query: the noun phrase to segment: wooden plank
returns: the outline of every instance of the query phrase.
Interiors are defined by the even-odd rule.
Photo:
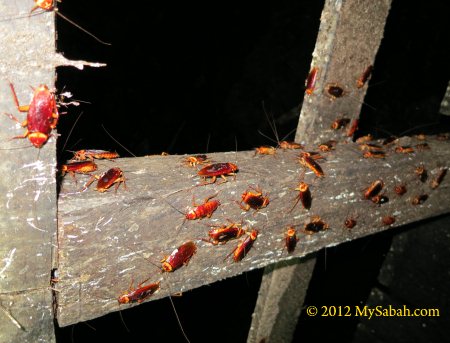
[[[296,194],[295,188],[302,169],[296,161],[296,152],[280,152],[275,156],[254,156],[254,152],[210,154],[213,161],[236,161],[240,169],[235,182],[231,176],[228,183],[191,188],[200,182],[195,170],[184,165],[180,156],[155,156],[102,162],[100,172],[114,166],[124,170],[128,189],[98,193],[92,188],[82,193],[77,193],[87,178],[78,176],[78,185],[69,177],[64,178],[59,203],[59,245],[58,322],[62,326],[97,317],[119,309],[116,298],[128,288],[131,278],[138,282],[150,277],[154,281],[162,279],[161,291],[151,299],[161,298],[172,292],[185,291],[251,270],[281,261],[304,256],[319,249],[387,229],[381,222],[381,217],[393,214],[396,218],[395,226],[447,212],[449,208],[448,179],[435,191],[431,191],[428,183],[420,183],[414,174],[415,166],[422,162],[428,167],[430,179],[440,167],[448,166],[449,156],[448,141],[442,142],[431,136],[428,140],[431,149],[409,155],[394,153],[391,147],[385,160],[368,160],[361,157],[361,153],[354,144],[342,144],[321,163],[326,176],[318,181],[310,171],[305,174],[305,181],[311,184],[313,200],[310,212],[305,210],[299,205],[290,213]],[[237,243],[213,246],[197,239],[206,236],[206,223],[223,224],[229,219],[259,228],[261,233],[254,247],[240,264],[224,259]],[[283,236],[287,225],[303,226],[314,215],[319,215],[332,227],[327,232],[314,235],[299,234],[300,242],[295,252],[289,256],[283,247]],[[198,251],[189,265],[173,273],[161,275],[155,264],[187,240],[198,240]],[[210,220],[183,222],[183,215],[176,210],[185,212],[192,203],[192,194],[199,201],[216,193],[222,204]],[[259,185],[264,192],[268,192],[272,203],[257,213],[243,212],[236,203],[249,185]],[[376,179],[382,178],[390,201],[380,207],[362,198],[363,189]],[[393,186],[405,181],[409,188],[407,195],[398,198],[393,192]],[[429,193],[429,199],[421,206],[411,206],[411,198],[424,192]],[[344,219],[351,214],[358,218],[358,225],[351,231],[344,228]],[[404,138],[401,144],[416,144],[415,138]]]
[[[331,130],[331,124],[338,118],[358,119],[363,102],[367,87],[367,83],[361,88],[357,88],[356,83],[358,79],[368,66],[373,65],[384,31],[384,26],[391,4],[391,0],[387,0],[370,2],[358,0],[347,0],[337,1],[327,0],[321,18],[320,29],[311,64],[311,68],[318,68],[318,77],[314,92],[310,95],[305,95],[295,140],[315,144],[324,142],[330,139],[340,139],[346,135],[346,130]],[[338,84],[344,91],[344,96],[336,98],[331,97],[327,90],[328,86]]]
[[[315,266],[316,260],[315,255],[299,260],[292,260],[288,262],[283,261],[265,268],[265,273],[262,280],[254,313],[252,316],[252,321],[247,342],[259,342],[263,341],[270,342],[291,342],[296,328],[297,320],[302,309],[309,283]]]
[[[10,140],[14,136],[21,135],[26,131],[2,113],[0,129],[1,155],[0,205],[0,302],[3,309],[0,313],[0,342],[21,342],[54,341],[52,306],[52,293],[50,289],[50,272],[52,268],[52,253],[56,230],[56,183],[55,176],[56,156],[55,137],[50,138],[42,149],[34,148],[27,139]],[[13,114],[22,122],[27,114],[17,112],[8,82],[13,82],[21,106],[29,104],[33,91],[30,87],[46,84],[51,88],[54,84],[55,76],[53,64],[47,64],[48,57],[54,55],[54,16],[51,12],[39,15],[28,17],[32,4],[28,2],[14,2],[1,0],[0,11],[4,20],[0,21],[0,103],[1,111]],[[15,324],[8,314],[12,316],[19,324]]]

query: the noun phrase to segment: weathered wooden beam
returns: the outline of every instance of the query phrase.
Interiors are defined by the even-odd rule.
[[[296,135],[296,141],[305,141],[309,143],[319,143],[332,139],[340,139],[345,135],[347,130],[331,130],[331,124],[338,118],[358,119],[368,84],[368,81],[359,89],[356,82],[369,66],[373,65],[383,35],[385,22],[391,5],[391,0],[376,1],[370,2],[358,0],[343,0],[337,1],[327,0],[325,4],[321,19],[321,23],[310,69],[318,68],[317,79],[313,93],[305,96]],[[332,97],[328,91],[328,86],[337,85],[345,91],[341,97]]]
[[[119,309],[117,297],[128,288],[132,279],[138,282],[151,277],[151,281],[162,279],[161,291],[149,300],[161,298],[172,292],[185,291],[281,261],[304,256],[319,249],[421,219],[445,213],[449,210],[450,196],[446,190],[449,184],[447,177],[438,189],[431,190],[428,179],[426,183],[419,182],[414,172],[416,166],[423,162],[429,171],[430,180],[441,167],[448,167],[450,142],[442,142],[431,136],[427,141],[431,149],[408,155],[395,153],[390,147],[386,159],[368,160],[361,157],[361,153],[354,144],[341,144],[321,163],[326,177],[318,179],[308,170],[303,180],[311,185],[313,199],[310,211],[303,209],[300,204],[291,212],[302,168],[296,161],[296,151],[278,152],[276,156],[254,156],[254,152],[210,154],[213,161],[236,162],[240,168],[235,181],[230,176],[227,183],[193,187],[201,182],[194,169],[184,165],[182,156],[154,156],[101,162],[101,172],[115,166],[121,168],[127,179],[127,190],[120,187],[118,191],[96,192],[93,185],[86,192],[78,193],[88,177],[77,177],[78,183],[68,176],[63,179],[59,203],[59,252],[58,323],[63,326],[97,317]],[[242,261],[237,263],[225,259],[238,242],[215,246],[198,239],[207,235],[207,224],[225,224],[227,219],[257,228],[261,231],[254,247]],[[198,251],[189,264],[170,274],[159,274],[158,262],[187,240],[197,240]],[[314,215],[320,215],[331,227],[326,232],[310,235],[298,232],[300,240],[295,252],[289,255],[284,248],[283,237],[287,225],[295,225],[300,229]],[[192,204],[193,194],[197,202],[215,193],[222,204],[209,220],[183,222],[185,212]],[[268,192],[271,202],[264,210],[243,212],[236,202],[250,185],[260,186],[264,193]],[[362,198],[363,189],[376,179],[383,179],[390,201],[380,206]],[[344,221],[349,214],[357,218],[358,224],[352,231],[344,228]],[[407,183],[408,193],[401,197],[394,194],[393,187],[403,182]],[[412,197],[424,193],[430,195],[423,205],[411,205]],[[391,226],[382,225],[381,218],[388,215],[394,215],[397,221]],[[405,138],[401,144],[417,144],[416,138]]]

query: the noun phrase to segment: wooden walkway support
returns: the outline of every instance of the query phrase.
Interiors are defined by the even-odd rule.
[[[152,156],[101,162],[99,173],[114,167],[124,170],[126,184],[104,193],[95,191],[95,183],[84,192],[79,192],[89,176],[63,177],[58,201],[56,193],[55,140],[53,136],[41,151],[31,147],[28,141],[9,140],[24,130],[4,116],[5,125],[0,125],[2,168],[0,215],[0,341],[23,342],[54,341],[53,318],[62,327],[125,309],[117,304],[117,297],[128,289],[131,279],[136,283],[154,275],[153,282],[161,280],[161,291],[145,301],[158,299],[176,292],[183,292],[258,268],[266,268],[247,342],[289,341],[292,337],[315,262],[314,253],[322,249],[416,221],[448,213],[450,201],[448,176],[436,190],[429,185],[443,168],[449,168],[450,155],[449,142],[432,135],[426,139],[430,149],[407,154],[395,153],[395,146],[386,147],[386,159],[365,159],[356,144],[348,138],[343,130],[331,130],[331,123],[338,118],[358,119],[367,85],[357,89],[356,80],[367,67],[373,64],[391,2],[387,0],[370,3],[355,0],[327,1],[322,16],[321,27],[311,66],[319,69],[315,92],[305,97],[296,138],[305,143],[307,151],[317,150],[317,144],[333,138],[338,141],[337,147],[320,162],[326,177],[319,178],[298,163],[298,152],[278,150],[276,156],[257,156],[251,151],[209,154],[213,162],[232,162],[240,166],[236,176],[228,176],[228,182],[204,185],[194,169],[185,165],[183,156]],[[54,52],[54,16],[51,12],[28,18],[29,5],[0,1],[0,12],[11,17],[24,14],[22,19],[0,22],[1,43],[0,80],[0,111],[12,113],[22,119],[10,96],[9,82],[14,82],[21,104],[30,100],[30,87],[43,83],[54,85],[54,67],[61,65],[82,67],[88,63],[81,61],[68,61]],[[207,237],[207,225],[224,225],[230,220],[259,230],[259,236],[246,257],[239,264],[227,257],[239,241],[215,246],[200,239]],[[199,248],[189,264],[172,273],[159,274],[160,261],[187,240],[194,240]],[[194,195],[197,204],[212,196],[222,203],[210,218],[196,221],[184,220],[185,213],[192,207]],[[243,211],[239,204],[242,193],[250,187],[259,188],[270,200],[268,206],[258,211]],[[382,180],[389,202],[379,206],[363,198],[363,192],[374,180]],[[313,199],[311,209],[306,211],[300,204],[293,208],[300,179],[310,184]],[[289,255],[283,241],[287,226],[297,227],[299,240],[296,250]],[[301,230],[315,216],[319,216],[330,226],[326,231],[309,235]],[[402,137],[398,144],[413,147],[424,142],[414,137]],[[414,170],[421,165],[427,166],[428,179],[420,181]],[[345,95],[333,98],[327,90],[329,86],[341,86]],[[394,186],[408,183],[408,192],[401,197],[394,193]],[[357,225],[349,231],[343,223],[349,215],[357,219]],[[58,269],[58,282],[50,289],[52,269]],[[386,215],[395,218],[394,224],[386,225],[381,221]],[[421,204],[413,204],[414,198],[426,194],[427,198]]]

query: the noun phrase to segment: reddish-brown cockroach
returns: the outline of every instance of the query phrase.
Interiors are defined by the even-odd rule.
[[[212,178],[212,182],[201,184],[203,185],[207,184],[211,184],[215,182],[218,175],[225,180],[221,183],[227,182],[226,176],[231,176],[229,175],[235,176],[238,169],[237,165],[227,162],[225,163],[216,163],[208,165],[201,169],[197,174],[204,179],[208,178]]]
[[[269,146],[265,145],[267,146],[262,146],[255,148],[255,156],[258,155],[274,155],[276,152],[276,148],[271,146]]]
[[[96,190],[100,192],[104,192],[108,190],[113,184],[116,184],[115,189],[115,193],[122,182],[126,190],[125,178],[121,169],[117,168],[111,168],[106,172],[99,176],[94,174],[89,181],[85,185],[82,191],[86,190],[96,179],[98,180]]]
[[[330,83],[325,86],[326,94],[329,96],[334,100],[343,96],[346,94],[344,88],[337,83]]]
[[[279,148],[284,150],[293,149],[304,149],[304,146],[301,144],[295,142],[287,141],[283,140],[285,141],[281,141],[278,145]]]
[[[161,261],[162,267],[163,272],[172,272],[184,265],[187,265],[192,257],[196,252],[197,248],[195,243],[191,241],[187,241],[179,247],[173,251],[170,255],[166,257]]]
[[[398,146],[397,148],[396,146],[395,152],[398,153],[403,153],[405,154],[414,153],[414,148],[413,148],[409,146]]]
[[[384,184],[382,180],[375,180],[364,192],[364,198],[366,199],[370,199],[377,195],[381,191],[384,186]]]
[[[370,77],[373,70],[373,66],[371,65],[369,65],[364,71],[361,75],[357,80],[356,83],[356,87],[358,88],[362,88]]]
[[[382,223],[387,226],[393,224],[395,221],[395,217],[393,216],[386,216],[382,218]]]
[[[323,151],[324,152],[328,152],[335,149],[336,144],[337,146],[337,141],[333,140],[329,140],[329,141],[323,143],[318,146],[319,150]]]
[[[383,147],[379,146],[379,145],[367,143],[363,143],[358,146],[360,150],[365,151],[383,151]]]
[[[199,164],[205,164],[210,162],[207,156],[208,155],[202,154],[201,155],[197,155],[189,156],[184,159],[184,163],[189,166],[194,167]]]
[[[132,280],[128,291],[123,293],[118,299],[118,303],[121,304],[136,303],[134,302],[140,303],[152,295],[156,293],[160,290],[160,282],[153,283],[143,286],[141,286],[149,280],[148,278],[142,282],[138,284],[137,288],[133,288],[132,283],[133,285],[133,280]]]
[[[430,145],[429,147],[428,143],[418,143],[420,144],[416,144],[415,146],[418,151],[421,151],[430,150]]]
[[[318,78],[318,74],[319,68],[315,67],[313,67],[309,73],[307,78],[305,81],[305,88],[306,86],[305,93],[308,95],[312,95],[315,89],[315,85]]]
[[[355,227],[357,223],[356,219],[350,216],[349,216],[345,219],[344,223],[345,227],[349,229],[351,229]]]
[[[431,181],[430,186],[433,190],[434,189],[438,188],[441,183],[446,175],[448,169],[446,168],[442,168],[439,172],[437,176]]]
[[[351,138],[358,129],[359,124],[359,120],[358,119],[354,119],[351,124],[347,132],[347,136]]]
[[[263,195],[263,191],[259,188],[255,188],[250,186],[249,189],[253,189],[255,192],[249,191],[251,190],[246,190],[241,196],[241,200],[239,204],[239,205],[243,210],[247,211],[251,208],[255,210],[258,210],[265,207],[269,204],[270,201],[267,195]]]
[[[386,156],[386,154],[382,151],[366,151],[363,153],[363,157],[366,158],[385,158]]]
[[[231,253],[225,257],[225,259],[229,257],[232,253],[233,255],[233,259],[236,263],[237,262],[241,261],[247,254],[253,245],[259,233],[259,231],[255,229],[253,229],[237,246],[235,249],[233,249]]]
[[[428,173],[423,164],[422,164],[415,168],[415,173],[418,177],[421,182],[425,182],[426,181],[428,177]]]
[[[329,229],[329,225],[323,221],[320,217],[321,216],[313,216],[310,222],[304,225],[303,230],[303,232],[310,235],[322,231]]]
[[[369,135],[362,136],[356,139],[356,143],[360,144],[368,142],[373,140],[373,136],[371,134],[367,134]]]
[[[421,194],[416,196],[411,200],[412,205],[417,205],[422,204],[427,200],[429,196],[426,194]]]
[[[19,138],[28,138],[35,147],[40,148],[45,144],[50,136],[52,129],[56,128],[59,116],[54,93],[50,91],[46,85],[41,85],[34,90],[34,94],[30,104],[22,106],[19,103],[13,84],[11,82],[10,87],[13,94],[14,101],[19,112],[27,112],[27,117],[25,121],[21,123],[16,117],[11,114],[6,114],[13,120],[21,124],[22,127],[26,127],[27,129],[23,135],[13,137],[14,139]]]
[[[397,185],[394,187],[394,191],[397,195],[401,196],[404,195],[407,191],[406,185],[404,184],[400,184],[402,185]]]
[[[314,172],[317,177],[324,177],[324,173],[322,169],[309,152],[302,152],[299,157],[299,163],[305,167],[309,168],[310,170]]]
[[[389,202],[389,198],[385,195],[383,194],[380,194],[373,196],[371,199],[372,202],[379,205],[384,204],[388,202]]]
[[[288,252],[288,253],[292,253],[295,249],[297,243],[299,239],[298,239],[296,235],[296,230],[293,228],[295,227],[288,227],[288,228],[285,234],[285,245]]]
[[[338,118],[332,122],[331,127],[331,129],[336,130],[343,128],[349,124],[350,123],[350,119],[348,118],[344,118]]]
[[[195,205],[194,203],[195,208],[194,208],[187,213],[186,212],[185,218],[188,220],[193,220],[200,219],[206,217],[211,217],[212,213],[217,209],[220,204],[221,203],[217,200],[209,200],[217,196],[217,194],[214,195],[209,197],[205,199],[204,203],[200,205]]]
[[[295,207],[298,203],[300,201],[305,209],[309,210],[311,206],[312,200],[312,198],[310,190],[308,185],[304,182],[300,182],[300,183],[297,188],[295,188],[296,191],[300,191],[296,198],[296,201],[294,205],[289,212],[291,212]]]
[[[83,174],[87,174],[97,170],[97,165],[92,161],[79,161],[81,162],[76,162],[62,165],[61,168],[61,172],[64,177],[65,173],[69,173],[74,179],[75,177],[75,173]]]
[[[230,240],[238,238],[242,236],[245,232],[241,224],[233,223],[228,224],[230,225],[218,227],[213,228],[208,231],[209,238],[208,240],[202,239],[214,245],[224,244]]]
[[[71,160],[82,161],[86,160],[87,159],[91,160],[96,159],[115,159],[119,157],[118,153],[109,151],[92,149],[82,149],[84,150],[79,150],[74,152],[74,155]]]

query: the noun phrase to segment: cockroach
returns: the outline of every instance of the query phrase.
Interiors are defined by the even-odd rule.
[[[303,230],[303,232],[310,235],[322,231],[329,229],[329,225],[323,221],[320,217],[321,216],[313,216],[310,222],[304,225]]]
[[[363,157],[366,158],[385,158],[386,156],[386,154],[382,151],[366,151],[363,153]]]
[[[383,194],[380,194],[373,196],[371,199],[372,202],[379,205],[384,204],[388,202],[389,202],[389,198],[385,195]]]
[[[106,191],[114,184],[116,184],[115,189],[115,193],[122,182],[126,190],[125,178],[121,169],[117,168],[111,168],[106,172],[99,176],[94,174],[89,181],[85,185],[82,191],[86,190],[96,179],[98,180],[96,190],[102,193]]]
[[[436,189],[440,185],[447,173],[448,168],[442,168],[439,172],[435,179],[432,180],[430,184],[430,186],[432,189]]]
[[[324,177],[324,173],[322,169],[319,164],[315,161],[315,159],[311,157],[311,153],[307,152],[304,152],[300,154],[299,159],[299,163],[313,171],[317,177]]]
[[[63,19],[65,20],[82,31],[87,34],[100,43],[106,45],[111,45],[111,43],[108,43],[101,40],[97,37],[64,15],[60,13],[54,4],[54,0],[34,0],[35,4],[32,9],[31,8],[30,14],[39,8],[47,12],[53,11],[55,13]]]
[[[265,207],[269,204],[270,201],[267,195],[263,195],[262,189],[258,188],[254,188],[250,186],[249,189],[253,189],[255,192],[249,191],[251,190],[246,190],[241,196],[242,201],[238,204],[243,210],[247,211],[251,208],[255,210],[258,210]]]
[[[429,196],[426,194],[422,194],[414,197],[411,202],[413,206],[414,205],[417,205],[422,204],[427,200]]]
[[[6,114],[13,120],[17,122],[27,129],[23,135],[13,137],[14,139],[19,138],[28,138],[31,143],[37,148],[41,148],[46,143],[50,136],[51,132],[57,125],[59,116],[54,93],[50,91],[46,85],[40,85],[34,90],[34,94],[30,104],[22,106],[19,103],[13,84],[10,82],[10,87],[13,94],[13,98],[16,106],[19,112],[27,112],[27,117],[25,121],[21,123],[18,119],[11,114]]]
[[[398,153],[403,153],[405,154],[414,153],[414,148],[413,148],[409,146],[398,146],[397,148],[396,146],[395,152]]]
[[[426,181],[428,177],[428,173],[423,164],[422,164],[417,167],[416,166],[415,173],[419,179],[422,183]]]
[[[350,119],[348,118],[337,118],[336,121],[335,119],[331,125],[331,129],[336,130],[343,128],[349,124],[350,123]]]
[[[103,150],[89,149],[82,149],[84,150],[79,150],[74,152],[74,156],[70,160],[83,161],[89,159],[89,160],[100,159],[115,159],[119,157],[119,154],[116,152],[107,151]]]
[[[347,136],[351,138],[358,129],[359,124],[359,120],[358,119],[354,119],[347,132]]]
[[[237,165],[227,162],[225,163],[216,163],[208,165],[201,169],[197,174],[201,177],[205,179],[211,177],[212,181],[208,183],[205,183],[202,185],[215,183],[218,175],[225,180],[221,183],[227,182],[226,176],[231,176],[229,175],[235,176],[238,169]]]
[[[383,147],[379,146],[379,145],[367,143],[363,143],[358,146],[360,150],[365,151],[383,151]]]
[[[393,216],[386,216],[382,218],[382,223],[387,226],[393,224],[395,221],[395,217]]]
[[[87,174],[97,170],[97,165],[92,161],[79,161],[81,162],[76,162],[62,165],[61,168],[61,172],[63,177],[66,173],[69,173],[75,180],[75,173],[83,174]]]
[[[352,217],[347,217],[344,222],[345,227],[349,229],[351,229],[355,227],[357,223],[356,219]]]
[[[205,199],[204,203],[200,205],[195,205],[194,203],[195,208],[194,208],[187,213],[186,212],[185,218],[188,220],[193,220],[200,219],[206,217],[211,217],[212,213],[217,209],[220,204],[221,203],[217,200],[210,200],[211,199],[218,195],[216,194],[214,195],[209,197]]]
[[[307,78],[305,81],[305,88],[306,86],[305,93],[308,95],[312,95],[315,89],[315,85],[318,78],[318,74],[319,68],[315,67],[313,67],[309,73]]]
[[[285,234],[285,245],[288,252],[288,253],[292,253],[295,249],[297,243],[299,239],[298,239],[296,235],[296,230],[293,228],[295,227],[288,227],[288,228]]]
[[[384,186],[384,182],[381,180],[375,180],[364,192],[364,198],[366,199],[370,199],[374,197],[379,194],[379,193],[382,189]]]
[[[254,243],[257,238],[259,231],[255,229],[253,229],[237,246],[235,249],[233,249],[231,253],[225,257],[225,259],[229,257],[232,253],[233,255],[233,259],[236,263],[237,262],[241,261],[247,254],[250,250]]]
[[[230,240],[238,238],[242,236],[245,232],[241,224],[231,223],[230,225],[213,228],[208,231],[209,239],[207,240],[203,240],[215,245],[224,244]]]
[[[289,212],[291,212],[295,207],[298,203],[300,201],[305,209],[309,210],[311,206],[312,200],[312,198],[310,190],[308,185],[304,182],[300,182],[300,183],[297,188],[295,188],[296,191],[300,191],[296,198],[296,201],[294,205]]]
[[[430,145],[429,147],[428,143],[418,143],[420,144],[416,144],[415,147],[418,151],[421,151],[430,150]]]
[[[407,191],[406,185],[404,184],[400,184],[402,185],[397,185],[394,187],[394,191],[397,195],[401,196],[404,195]]]
[[[184,163],[189,166],[194,167],[199,164],[205,164],[210,162],[207,156],[208,155],[202,154],[201,155],[197,155],[189,156],[184,159]]]
[[[149,280],[147,278],[146,280],[138,284],[137,288],[132,288],[133,280],[131,282],[128,292],[124,292],[118,299],[118,303],[121,304],[136,303],[134,302],[140,303],[160,290],[160,282],[153,283],[143,286],[141,286]]]
[[[196,252],[197,248],[195,243],[191,241],[187,241],[173,251],[170,255],[166,257],[161,261],[162,267],[163,272],[172,272],[184,265],[187,265],[192,257]]]
[[[329,141],[323,143],[318,146],[319,150],[323,151],[324,152],[328,152],[335,149],[336,144],[337,146],[337,141],[333,140],[329,140]]]
[[[304,149],[304,146],[301,144],[294,142],[287,141],[283,140],[285,141],[281,141],[278,145],[279,148],[284,150],[293,149]]]
[[[357,80],[356,83],[356,87],[358,88],[362,88],[370,77],[373,70],[373,66],[371,65],[369,65],[364,71],[361,75]]]
[[[264,145],[266,146],[262,146],[255,148],[255,156],[258,155],[273,155],[276,153],[276,149],[275,147]]]
[[[369,135],[362,136],[356,139],[356,143],[361,144],[361,143],[365,143],[373,140],[373,136],[371,134],[367,134]]]
[[[326,85],[325,89],[327,94],[334,100],[341,97],[345,95],[345,92],[342,86],[341,86],[337,83],[330,83]]]

